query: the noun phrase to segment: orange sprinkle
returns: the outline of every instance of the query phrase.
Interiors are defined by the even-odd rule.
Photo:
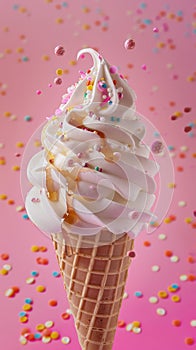
[[[177,171],[181,172],[185,169],[181,166],[178,166],[177,169]]]
[[[194,343],[194,339],[191,337],[186,337],[185,340],[184,338],[185,344],[189,345],[193,345]]]
[[[36,260],[37,263],[41,265],[47,265],[48,263],[48,259],[44,258],[38,257]]]
[[[52,331],[49,329],[44,329],[42,333],[43,336],[45,337],[49,337],[50,336]]]
[[[13,286],[12,288],[14,292],[14,293],[18,293],[20,290],[18,286]]]
[[[2,253],[0,257],[1,257],[2,260],[8,260],[9,259],[9,255],[6,253]]]
[[[125,326],[125,322],[122,320],[118,320],[118,327],[122,328],[123,327]]]
[[[26,337],[27,340],[30,341],[34,341],[35,340],[34,335],[33,333],[29,333]]]
[[[191,281],[191,282],[196,280],[196,276],[192,274],[189,274],[188,276],[188,280]]]
[[[39,249],[39,251],[44,252],[48,251],[47,250],[47,247],[43,246],[40,246]]]
[[[57,301],[52,299],[51,301],[50,299],[48,303],[50,307],[51,305],[52,307],[57,306],[58,302],[57,304]]]
[[[14,200],[10,199],[6,202],[10,205],[13,205],[15,203]]]
[[[179,156],[181,158],[185,158],[187,156],[183,153],[180,153]]]
[[[170,257],[173,255],[173,252],[169,250],[166,250],[164,253],[165,256]]]
[[[66,313],[62,313],[61,315],[62,319],[64,319],[65,320],[70,318],[70,314],[69,314],[65,312]]]
[[[181,321],[179,320],[172,320],[172,325],[176,327],[182,326],[181,325]]]
[[[144,246],[148,247],[152,245],[151,244],[149,241],[145,241],[143,242]]]
[[[190,263],[194,263],[195,261],[194,257],[192,256],[188,256],[187,261]]]
[[[21,335],[25,335],[31,332],[29,328],[23,328],[20,333]]]
[[[171,221],[175,221],[176,220],[176,216],[174,215],[170,215],[169,217]]]
[[[191,224],[192,228],[196,228],[196,222],[194,222]]]

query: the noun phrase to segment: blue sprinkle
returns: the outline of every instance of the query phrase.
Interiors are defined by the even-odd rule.
[[[34,278],[35,277],[39,275],[40,274],[36,271],[32,271],[31,274]]]
[[[53,277],[59,277],[60,275],[60,273],[56,271],[55,271],[52,273]]]
[[[160,135],[161,134],[157,131],[155,131],[154,134],[155,137],[159,137]]]
[[[68,3],[67,2],[63,2],[62,5],[64,7],[68,7]]]
[[[19,5],[15,4],[13,6],[14,11],[15,9],[16,11],[19,7]]]
[[[110,119],[111,121],[115,121],[115,117],[113,115]]]
[[[152,24],[152,20],[148,19],[144,19],[143,22],[148,25]]]
[[[23,311],[22,310],[19,314],[19,317],[22,317],[27,315],[27,313]]]
[[[153,53],[158,53],[159,51],[159,49],[157,48],[153,48]]]
[[[147,4],[145,3],[141,3],[140,6],[143,10],[144,9],[147,7]]]
[[[195,136],[193,132],[189,132],[188,135],[190,137],[194,137]]]
[[[26,298],[25,301],[26,304],[32,304],[33,302],[34,301],[30,298]]]
[[[174,150],[174,146],[170,145],[168,145],[168,149],[171,151]]]
[[[116,120],[118,122],[120,122],[120,117],[117,117]]]
[[[39,333],[34,333],[34,338],[37,339],[41,339],[42,337],[43,336]]]
[[[23,62],[25,62],[29,61],[29,58],[27,56],[23,56],[22,59]]]
[[[193,31],[194,34],[196,34],[196,27]]]
[[[138,297],[138,298],[143,296],[143,293],[141,291],[137,291],[133,294],[137,297]]]
[[[175,289],[178,289],[179,287],[179,285],[177,284],[172,284],[171,287]]]
[[[108,103],[108,104],[112,104],[112,103],[111,99]]]
[[[187,125],[193,128],[195,127],[195,124],[194,123],[190,123]]]
[[[26,121],[31,121],[32,120],[31,116],[27,115],[24,117],[25,122]]]
[[[178,12],[177,10],[177,16],[181,16],[179,17],[183,16],[183,11],[179,10]]]
[[[23,214],[22,217],[23,219],[28,220],[29,219],[28,214]]]

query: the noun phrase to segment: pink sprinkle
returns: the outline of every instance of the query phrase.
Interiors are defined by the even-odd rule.
[[[17,157],[20,157],[22,155],[19,153],[15,153],[16,158]]]
[[[60,45],[59,45],[55,48],[54,52],[57,56],[61,56],[64,55],[65,51],[64,47]]]
[[[118,70],[116,66],[111,66],[110,69],[110,73],[113,74],[117,73]]]
[[[40,90],[36,90],[36,94],[39,95],[43,92]]]
[[[140,67],[144,70],[148,69],[146,68],[148,67],[144,64]]]
[[[50,84],[49,82],[48,87],[50,87],[51,89],[52,85],[51,82]]]
[[[153,30],[153,32],[158,33],[159,31],[160,30],[156,27],[154,27]]]
[[[30,200],[34,203],[36,203],[40,202],[40,199],[38,198],[32,198],[32,200]]]
[[[124,46],[126,50],[133,49],[135,46],[135,41],[134,40],[129,38],[129,39],[126,40],[124,44]]]
[[[55,78],[54,81],[54,83],[57,85],[61,85],[62,83],[62,79],[58,77],[59,78]]]

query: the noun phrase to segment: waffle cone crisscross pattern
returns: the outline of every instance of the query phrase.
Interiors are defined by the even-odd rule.
[[[127,233],[117,236],[106,230],[102,230],[98,234],[90,236],[84,236],[68,233],[63,230],[63,234],[52,235],[55,249],[68,298],[74,318],[79,341],[83,350],[111,350],[112,348],[118,320],[119,313],[125,288],[130,261],[130,257],[126,254],[133,248],[133,241]]]

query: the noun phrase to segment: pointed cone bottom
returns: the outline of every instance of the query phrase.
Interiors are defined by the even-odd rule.
[[[133,241],[127,233],[117,236],[106,230],[102,230],[98,234],[90,236],[84,236],[68,233],[63,230],[63,234],[59,234],[52,235],[52,238],[61,272],[63,278],[67,296],[74,319],[80,345],[83,350],[111,350],[113,345],[118,319],[120,309],[124,293],[130,262],[130,258],[127,253],[133,249]]]

